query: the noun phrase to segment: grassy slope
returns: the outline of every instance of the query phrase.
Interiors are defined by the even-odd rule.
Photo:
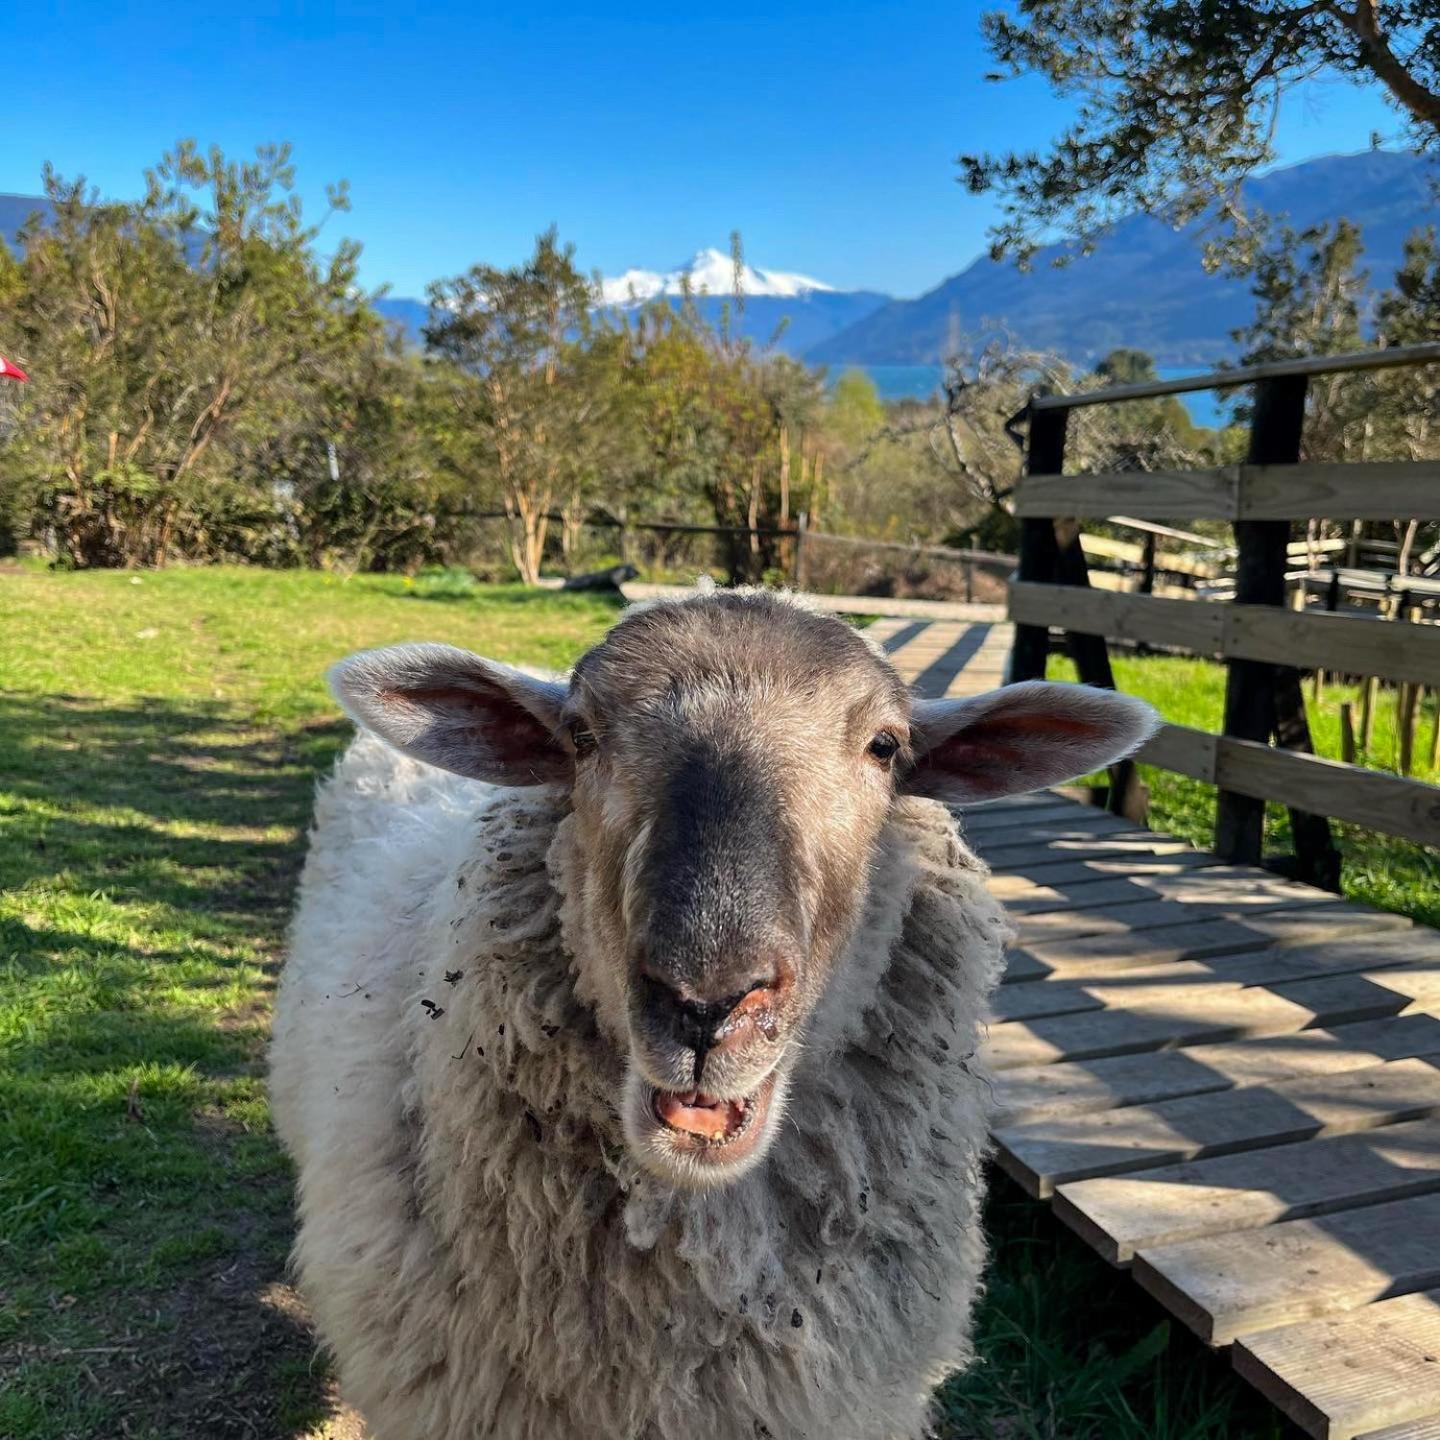
[[[504,658],[562,666],[602,632],[614,615],[603,600],[490,590],[480,599],[425,603],[404,580],[225,571],[156,574],[0,575],[0,1313],[0,1434],[23,1440],[65,1436],[288,1436],[308,1433],[328,1407],[302,1315],[282,1280],[289,1239],[290,1177],[269,1131],[260,1068],[268,1002],[315,777],[345,738],[319,680],[326,664],[347,650],[410,637],[444,638]]]

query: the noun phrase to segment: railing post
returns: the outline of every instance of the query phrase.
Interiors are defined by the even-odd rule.
[[[1025,470],[1026,475],[1060,475],[1063,470],[1069,411],[1065,408],[1038,410],[1032,408],[1029,415]],[[1055,583],[1058,578],[1058,550],[1053,520],[1046,518],[1026,518],[1021,520],[1017,571],[1018,579],[1024,582]],[[1009,676],[1012,682],[1045,678],[1049,651],[1049,632],[1046,626],[1016,625]]]
[[[1019,580],[1089,588],[1089,574],[1081,543],[1079,521],[1072,518],[1022,519],[1018,568]],[[1062,475],[1069,407],[1029,411],[1026,475]],[[1102,636],[1067,631],[1067,646],[1082,683],[1103,688],[1115,689],[1106,638]],[[1048,626],[1016,626],[1009,679],[1013,682],[1045,678],[1049,649]],[[1109,810],[1140,821],[1147,801],[1132,762],[1126,759],[1110,767]]]
[[[1267,744],[1273,732],[1287,749],[1312,750],[1298,671],[1269,663],[1231,658],[1228,662],[1223,735]],[[1257,382],[1247,462],[1254,464],[1284,464],[1299,461],[1309,377],[1299,375],[1269,378]],[[1238,551],[1234,600],[1238,604],[1283,606],[1291,521],[1237,520],[1234,526]],[[1215,847],[1217,855],[1234,863],[1258,863],[1263,857],[1264,800],[1221,790],[1218,796]],[[1300,877],[1312,883],[1338,889],[1339,859],[1326,819],[1291,809],[1291,818]]]

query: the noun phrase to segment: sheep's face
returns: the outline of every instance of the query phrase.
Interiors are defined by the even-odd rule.
[[[863,907],[877,844],[896,795],[905,791],[959,801],[982,800],[1058,782],[1132,750],[1150,729],[1150,711],[1125,697],[1071,686],[1019,685],[973,701],[913,702],[888,661],[845,623],[762,593],[719,593],[630,612],[577,666],[568,685],[537,680],[449,647],[419,646],[362,654],[339,666],[331,681],[351,714],[415,757],[498,784],[567,784],[572,792],[579,981],[612,1038],[627,1051],[627,1082],[618,1103],[626,1139],[638,1160],[664,1178],[690,1187],[726,1183],[760,1162],[775,1138],[811,1015],[837,973]]]
[[[576,669],[562,712],[561,733],[573,757],[575,822],[585,870],[585,914],[603,972],[592,979],[624,1026],[630,1061],[623,1115],[628,1143],[651,1170],[688,1183],[711,1183],[736,1176],[762,1156],[776,1131],[807,1019],[825,990],[864,902],[871,859],[909,751],[911,699],[893,670],[850,626],[773,599],[717,595],[699,604],[657,606],[628,616]]]

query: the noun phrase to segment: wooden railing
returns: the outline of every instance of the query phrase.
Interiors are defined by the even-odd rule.
[[[1228,674],[1221,735],[1167,724],[1137,758],[1220,787],[1214,850],[1227,861],[1255,863],[1261,859],[1265,801],[1281,802],[1290,809],[1299,874],[1314,883],[1338,889],[1339,857],[1329,825],[1330,816],[1432,846],[1440,845],[1440,787],[1314,756],[1300,682],[1301,669],[1325,670],[1440,688],[1440,626],[1285,607],[1291,522],[1316,517],[1357,520],[1440,519],[1440,465],[1432,463],[1298,463],[1307,392],[1311,375],[1440,361],[1440,344],[1296,361],[1079,394],[1034,396],[1028,406],[1027,471],[1015,494],[1022,541],[1009,609],[1017,627],[1010,678],[1021,680],[1045,676],[1052,627],[1064,632],[1082,682],[1114,688],[1107,636],[1225,660]],[[1256,387],[1247,462],[1203,471],[1064,475],[1068,413],[1078,406],[1248,384]],[[1091,589],[1079,521],[1119,515],[1146,521],[1228,520],[1234,528],[1237,555],[1234,602],[1213,602]],[[1110,808],[1131,813],[1137,785],[1129,762],[1111,770]]]

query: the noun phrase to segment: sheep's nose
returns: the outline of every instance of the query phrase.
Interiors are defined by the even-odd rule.
[[[759,970],[738,985],[732,981],[698,987],[659,974],[648,966],[641,970],[645,1009],[652,1020],[676,1043],[702,1057],[723,1041],[732,1021],[749,1012],[768,1012],[779,973],[773,968]]]

